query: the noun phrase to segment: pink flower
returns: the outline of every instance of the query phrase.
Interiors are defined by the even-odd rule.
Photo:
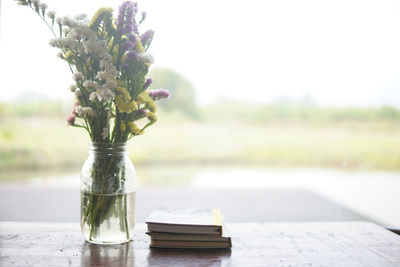
[[[68,125],[74,125],[74,124],[76,117],[76,113],[75,115],[74,113],[70,115],[67,120]]]
[[[74,125],[75,120],[77,115],[76,112],[76,107],[80,104],[78,103],[80,102],[76,101],[72,110],[72,114],[68,117],[67,121],[68,125]]]

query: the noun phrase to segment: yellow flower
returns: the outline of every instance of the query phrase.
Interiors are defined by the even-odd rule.
[[[156,121],[157,120],[157,116],[153,113],[152,112],[148,112],[147,111],[146,116],[149,120],[150,121]]]
[[[121,113],[128,113],[128,114],[138,109],[138,105],[135,101],[131,101],[131,97],[128,91],[123,87],[117,87],[117,89],[116,89],[118,93],[115,97],[115,102],[116,106]]]
[[[142,44],[140,40],[140,38],[136,38],[136,45],[135,47],[137,52],[142,53],[144,53],[145,52]]]
[[[136,101],[138,105],[145,103],[151,112],[155,112],[157,111],[157,107],[155,103],[152,99],[147,91],[143,91],[143,92],[139,94],[136,98]]]
[[[64,56],[65,59],[68,59],[73,56],[73,52],[71,51],[67,51]]]
[[[140,129],[136,124],[132,122],[128,122],[128,126],[131,132],[136,135],[140,135],[141,134],[141,130]]]
[[[138,104],[139,105],[143,103],[147,103],[152,100],[147,91],[144,91],[142,92],[137,96],[136,101]]]
[[[112,57],[112,63],[115,65],[117,62],[117,57],[118,56],[114,55]]]
[[[113,9],[109,7],[103,7],[99,9],[95,12],[89,23],[89,27],[97,27],[103,19],[110,19],[112,16]]]
[[[127,58],[127,54],[126,53],[122,56],[121,61],[121,63],[125,63]]]
[[[154,101],[152,100],[148,102],[147,101],[147,105],[150,111],[152,112],[156,112],[157,110],[157,106],[156,106]]]
[[[118,44],[116,45],[115,45],[112,52],[114,53],[112,54],[118,54],[119,48]]]
[[[122,120],[120,123],[120,129],[123,133],[126,129],[126,125]]]
[[[133,110],[137,110],[138,108],[138,106],[136,102],[134,101],[132,101],[131,104],[130,104]]]

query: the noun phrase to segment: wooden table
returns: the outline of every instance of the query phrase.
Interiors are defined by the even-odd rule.
[[[112,245],[106,246],[92,245],[84,241],[78,224],[70,223],[38,223],[0,222],[0,266],[336,266],[400,266],[400,237],[375,224],[366,222],[281,223],[234,223],[228,225],[230,233],[233,239],[233,248],[229,250],[219,250],[197,251],[149,249],[149,239],[144,233],[146,228],[144,224],[138,224],[135,229],[134,241],[123,245]]]

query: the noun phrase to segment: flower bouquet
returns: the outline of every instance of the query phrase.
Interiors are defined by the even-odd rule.
[[[152,80],[146,76],[154,58],[147,51],[152,41],[154,33],[151,29],[140,35],[139,27],[146,18],[145,11],[137,20],[138,4],[128,1],[120,6],[117,18],[113,18],[113,10],[109,8],[100,8],[89,21],[84,14],[74,17],[57,17],[54,11],[48,11],[47,5],[36,0],[17,0],[18,4],[28,7],[38,14],[55,36],[49,43],[60,50],[59,57],[67,62],[72,73],[74,82],[69,88],[76,95],[76,102],[68,121],[70,126],[86,129],[92,142],[88,157],[82,169],[81,180],[81,229],[87,241],[95,243],[120,243],[130,241],[135,221],[135,172],[126,152],[126,142],[135,136],[143,134],[144,130],[156,122],[157,118],[155,114],[157,108],[154,101],[170,97],[170,93],[165,90],[148,90]]]

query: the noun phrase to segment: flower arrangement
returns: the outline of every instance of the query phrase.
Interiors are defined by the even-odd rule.
[[[114,19],[112,8],[100,8],[89,21],[84,14],[74,18],[66,17],[59,18],[54,11],[47,11],[48,6],[38,0],[17,0],[18,4],[26,6],[35,11],[51,30],[56,37],[50,41],[50,45],[61,50],[58,56],[69,64],[75,83],[70,86],[70,90],[75,94],[77,100],[70,116],[67,121],[69,125],[86,129],[93,142],[123,143],[135,136],[143,134],[145,129],[155,123],[158,117],[154,113],[158,110],[154,101],[170,97],[170,93],[166,90],[147,91],[152,82],[151,78],[145,78],[154,59],[147,51],[153,39],[154,31],[149,30],[139,35],[139,27],[146,18],[146,13],[142,11],[140,20],[136,19],[138,11],[138,4],[128,1],[120,5],[118,17]],[[141,128],[136,121],[147,118],[147,122]],[[76,122],[80,119],[81,123]]]
[[[167,90],[147,90],[153,81],[146,77],[153,58],[147,51],[153,39],[154,33],[151,29],[140,35],[139,27],[146,18],[146,12],[141,13],[140,19],[136,18],[138,14],[138,4],[128,1],[121,4],[118,15],[115,19],[111,8],[100,8],[89,21],[84,14],[74,17],[57,17],[55,12],[49,11],[47,5],[36,0],[15,0],[21,5],[26,6],[36,12],[52,32],[55,38],[50,41],[50,45],[59,49],[59,57],[67,62],[72,73],[74,82],[70,87],[76,98],[76,103],[68,120],[68,125],[85,129],[88,133],[92,142],[92,153],[84,165],[81,176],[81,227],[85,237],[88,241],[96,243],[118,243],[128,241],[133,231],[134,219],[134,195],[135,189],[133,184],[134,172],[132,164],[126,161],[123,145],[132,137],[143,134],[145,129],[157,121],[155,101],[171,97]]]

